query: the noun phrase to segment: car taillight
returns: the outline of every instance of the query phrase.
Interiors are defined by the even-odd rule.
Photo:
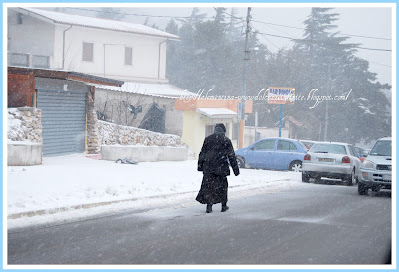
[[[342,163],[350,163],[350,158],[348,156],[344,156],[342,159]]]
[[[305,162],[306,161],[310,161],[311,159],[311,158],[310,154],[306,154],[304,157]]]

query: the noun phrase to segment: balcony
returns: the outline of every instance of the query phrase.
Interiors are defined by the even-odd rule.
[[[8,66],[32,67],[35,68],[50,68],[50,56],[35,55],[31,54],[16,53],[12,53],[8,52]]]

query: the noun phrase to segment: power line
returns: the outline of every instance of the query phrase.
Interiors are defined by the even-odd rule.
[[[188,19],[192,17],[190,16],[178,16],[156,15],[152,15],[138,14],[126,13],[111,11],[106,11],[102,10],[101,12],[108,13],[124,15],[133,16],[151,17],[158,18],[167,18],[184,19]],[[286,36],[276,35],[268,33],[264,33],[258,32],[257,33],[269,36],[280,38],[288,39],[295,42],[296,41],[303,41],[308,42],[319,43],[314,41],[309,41],[302,39],[298,39]],[[378,51],[391,52],[392,50],[387,49],[383,49],[363,47],[353,47],[356,49],[361,49],[365,50]],[[300,29],[305,29],[303,28],[293,27],[289,26],[276,24],[265,22],[254,20],[251,21],[261,23],[267,24],[285,27]],[[66,7],[69,9],[81,10],[95,12],[99,12],[99,10],[88,9],[82,8],[74,8]],[[344,34],[344,35],[360,37],[368,38],[383,39],[385,38],[382,38],[373,37],[365,36],[347,34]],[[234,16],[233,15],[223,11],[221,12],[232,17],[245,22],[246,21],[242,18]],[[213,19],[215,17],[206,17],[206,16],[202,18],[209,18]],[[387,40],[391,40],[389,39],[384,39]]]
[[[139,14],[129,13],[110,11],[100,10],[104,13],[117,14],[128,16],[139,16],[143,17],[162,18],[173,18],[188,19],[192,17],[190,16],[177,16],[157,15]],[[305,28],[298,27],[279,24],[272,23],[264,21],[254,20],[250,20],[253,22],[269,25],[273,25],[276,26],[289,28],[301,30],[304,30]],[[342,35],[344,35],[354,37],[358,37],[371,39],[375,39],[391,41],[391,39],[387,38],[368,36],[350,34],[342,33]],[[78,8],[66,7],[64,8],[71,9],[80,10],[94,12],[99,12],[99,10],[88,9],[84,8]],[[221,12],[223,13],[241,21],[243,22],[247,21],[244,18],[240,17],[233,16],[233,15],[223,11]],[[201,18],[211,19],[214,19],[214,16],[205,16]],[[275,29],[278,31],[280,30]]]
[[[290,26],[278,24],[256,20],[251,20],[254,22],[268,25],[272,25],[276,26],[283,27],[300,30],[305,30],[305,28],[299,27]],[[378,37],[368,36],[358,35],[343,33],[340,34],[342,35],[354,37],[358,37],[372,39],[384,40],[391,41],[391,39],[387,38]]]
[[[301,27],[297,27],[279,24],[272,23],[264,21],[255,20],[251,20],[252,22],[264,24],[269,25],[284,27],[294,29],[301,30],[305,30],[305,28]],[[377,37],[369,36],[357,35],[342,33],[340,34],[342,35],[354,37],[358,37],[372,39],[384,40],[391,41],[391,39],[387,38]],[[232,17],[238,20],[245,22],[245,19],[241,17],[239,17],[233,16],[233,15],[226,12],[223,12],[223,13]],[[274,29],[278,31],[280,30]],[[270,33],[269,35],[271,35]]]
[[[266,40],[279,50],[281,50],[282,49],[277,46],[275,44],[265,37],[265,34],[264,34],[260,32],[256,29],[253,27],[257,32],[255,33],[259,34]],[[375,62],[369,61],[367,62],[382,66],[391,68],[393,66],[389,65],[383,64]],[[337,52],[336,53],[338,52],[329,48],[325,48],[333,52]],[[269,50],[266,46],[266,49],[270,54],[274,54]],[[286,66],[291,68],[293,68],[288,65]],[[287,36],[286,38],[288,38]]]
[[[263,24],[276,26],[283,27],[300,30],[305,30],[305,28],[285,25],[272,23],[264,21],[255,20],[251,20],[252,22],[259,23]],[[377,37],[360,35],[356,35],[344,33],[341,33],[341,35],[344,35],[354,37],[358,37],[371,39],[375,39],[391,41],[391,39],[387,38]],[[243,21],[245,21],[245,19],[241,17],[236,17],[226,12],[222,12],[236,19]]]
[[[118,14],[128,16],[140,16],[144,17],[163,18],[174,18],[185,19],[189,19],[192,17],[190,16],[176,16],[158,15],[153,15],[139,14],[129,13],[110,11],[101,10],[97,10],[82,8],[76,8],[66,7],[64,8],[70,9],[86,11],[94,12],[98,12],[114,14]],[[201,18],[212,19],[215,17],[211,17],[205,16]]]
[[[307,42],[316,44],[320,44],[338,46],[345,46],[345,44],[341,44],[335,45],[326,43],[322,43],[317,41],[312,41],[304,39],[299,39],[291,37],[286,36],[276,35],[268,33],[256,32],[256,33],[274,37],[288,39],[292,41],[293,42]],[[356,46],[351,48],[356,49],[360,49],[376,51],[390,52],[393,50],[387,49],[372,48]]]

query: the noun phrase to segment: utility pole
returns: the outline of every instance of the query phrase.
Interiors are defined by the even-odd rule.
[[[328,127],[329,115],[329,111],[328,105],[329,103],[329,99],[327,99],[326,100],[325,118],[324,136],[324,141],[327,141]],[[329,94],[329,90],[331,87],[331,73],[330,69],[331,61],[328,65],[328,79],[327,84],[328,84],[326,89],[327,93],[327,98],[328,98]]]
[[[255,130],[254,128],[255,132],[255,141],[254,142],[258,141],[257,140],[257,134],[258,120],[258,113],[256,110],[255,115]]]
[[[250,15],[251,9],[252,8],[248,7],[246,22],[247,21],[246,33],[245,46],[244,70],[243,68],[243,85],[242,94],[241,105],[240,126],[240,133],[239,137],[240,139],[239,144],[239,148],[242,148],[244,143],[244,139],[245,119],[245,101],[246,91],[247,67],[247,63],[249,59],[249,54],[250,52],[248,46],[248,41],[250,30],[250,20],[251,16]]]

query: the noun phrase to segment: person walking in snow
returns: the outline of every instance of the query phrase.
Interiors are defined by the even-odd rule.
[[[212,212],[212,204],[221,203],[222,207],[221,211],[224,212],[228,210],[227,201],[228,200],[227,195],[228,185],[227,176],[230,175],[229,162],[236,177],[240,174],[236,158],[232,144],[229,138],[225,136],[226,130],[224,124],[220,123],[215,125],[214,134],[213,134],[205,138],[199,157],[198,164],[198,171],[203,171],[203,178],[200,190],[196,198],[197,201],[203,204],[207,204],[206,210],[207,214]]]

